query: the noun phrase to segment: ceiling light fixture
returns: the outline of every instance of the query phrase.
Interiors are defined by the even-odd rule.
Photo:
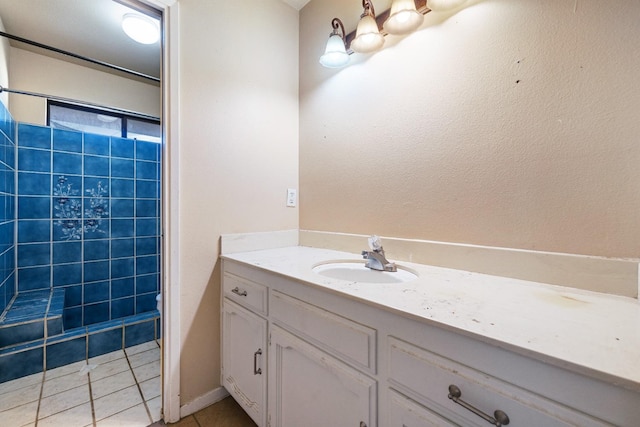
[[[393,0],[390,11],[389,18],[383,23],[384,30],[390,34],[399,35],[407,34],[417,29],[424,22],[424,15],[417,11],[415,1],[413,0]]]
[[[319,62],[325,67],[330,68],[339,68],[345,66],[349,61],[350,57],[346,51],[345,32],[343,24],[339,18],[334,18],[332,21],[333,30],[326,44],[325,52],[321,57]]]
[[[122,27],[125,33],[131,38],[137,42],[143,44],[154,44],[160,39],[160,29],[159,22],[145,15],[134,13],[128,13],[123,16],[122,23]]]
[[[355,39],[351,43],[351,49],[356,52],[363,53],[373,52],[381,48],[384,43],[384,37],[380,32],[376,19],[375,10],[370,0],[362,0],[364,11],[357,26],[356,35]]]

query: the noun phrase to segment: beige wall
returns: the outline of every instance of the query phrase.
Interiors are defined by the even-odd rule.
[[[161,90],[159,85],[144,83],[105,72],[16,48],[10,48],[10,65],[9,88],[40,93],[74,99],[109,107],[124,109],[159,117],[161,109]],[[10,94],[11,107],[10,111],[15,121],[46,125],[46,99],[22,95]]]
[[[10,47],[9,42],[7,38],[2,37],[0,40],[0,86],[8,87],[9,79],[9,60],[10,52],[9,54]],[[8,98],[8,93],[4,92],[0,94],[0,101],[9,109]],[[0,18],[0,31],[5,31],[4,24]]]
[[[294,229],[298,227],[298,209],[285,207],[287,187],[298,188],[298,12],[278,0],[229,1],[225,0],[180,0],[180,248],[181,330],[181,404],[189,403],[220,385],[220,298],[219,238],[222,233],[230,233]]]
[[[359,7],[339,0],[314,0],[300,12],[300,228],[347,232],[615,257],[640,257],[640,86],[637,82],[640,60],[637,43],[640,38],[640,1],[626,0],[604,5],[600,1],[514,0],[471,0],[466,8],[454,14],[429,13],[421,30],[403,39],[387,37],[387,48],[372,56],[353,56],[351,65],[339,71],[324,69],[318,64],[334,15],[343,18],[348,32],[354,29]],[[375,3],[379,12],[385,9],[382,1]]]

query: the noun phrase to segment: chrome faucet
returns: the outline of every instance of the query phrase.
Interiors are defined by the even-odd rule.
[[[362,251],[363,258],[367,260],[365,266],[373,270],[393,272],[398,271],[395,263],[391,262],[386,259],[384,250],[379,237],[375,235],[368,237],[368,241],[371,251]]]

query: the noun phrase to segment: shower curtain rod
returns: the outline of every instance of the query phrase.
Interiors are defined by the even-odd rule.
[[[156,121],[160,121],[160,118],[155,116],[145,114],[129,110],[113,107],[109,107],[89,102],[76,100],[74,99],[50,95],[34,92],[12,89],[0,86],[0,93],[4,92],[16,94],[25,95],[49,99],[50,100],[91,107],[103,110],[127,115],[138,118]]]
[[[7,32],[0,31],[0,36],[41,48],[65,55],[88,62],[115,70],[159,83],[161,79],[149,75],[99,60],[77,54],[64,50],[37,42],[24,38],[6,33]]]

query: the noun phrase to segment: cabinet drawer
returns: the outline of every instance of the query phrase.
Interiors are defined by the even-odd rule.
[[[271,318],[290,329],[295,330],[298,334],[312,342],[319,347],[323,348],[339,357],[345,361],[367,371],[375,373],[376,330],[350,320],[277,291],[272,291],[271,296]]]
[[[267,304],[267,296],[268,292],[265,286],[235,275],[225,272],[223,276],[223,288],[224,296],[256,312],[264,315],[268,315]]]
[[[410,399],[391,389],[389,391],[389,427],[455,427],[455,424],[448,421]]]
[[[586,415],[524,390],[438,355],[393,337],[389,337],[388,353],[389,361],[390,383],[400,390],[419,401],[427,407],[458,424],[480,426],[485,426],[488,422],[449,398],[449,385],[456,385],[462,393],[459,399],[471,405],[490,417],[494,417],[494,411],[500,410],[506,413],[510,420],[510,425],[519,426],[543,426],[547,427],[562,426],[602,426],[609,425]]]

